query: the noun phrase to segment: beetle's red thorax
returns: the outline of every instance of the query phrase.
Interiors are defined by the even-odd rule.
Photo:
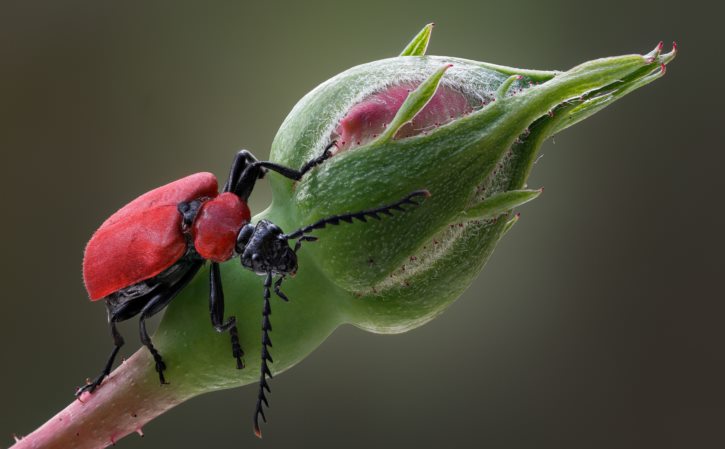
[[[192,235],[195,249],[203,258],[218,262],[224,262],[232,257],[238,233],[242,226],[250,221],[251,216],[250,211],[246,203],[233,193],[225,192],[203,204],[200,209],[194,221],[192,228]]]

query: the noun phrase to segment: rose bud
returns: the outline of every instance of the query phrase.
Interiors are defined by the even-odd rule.
[[[425,323],[441,313],[477,276],[497,243],[518,219],[512,210],[540,195],[541,189],[527,189],[526,181],[541,144],[549,137],[591,115],[630,92],[662,76],[675,51],[661,54],[661,45],[647,55],[630,55],[593,60],[563,72],[517,69],[457,58],[424,55],[432,27],[427,25],[399,56],[358,66],[329,79],[302,98],[283,122],[273,143],[270,160],[291,167],[301,167],[334,141],[333,155],[295,182],[271,172],[266,175],[275,195],[272,205],[251,220],[269,219],[288,232],[333,215],[371,209],[393,203],[414,191],[426,190],[431,196],[377,217],[369,216],[326,226],[309,233],[320,240],[303,242],[297,254],[299,270],[282,287],[290,302],[273,301],[272,374],[282,372],[307,356],[338,326],[347,323],[378,333],[403,332]],[[112,373],[93,394],[86,395],[13,447],[24,448],[41,441],[48,447],[100,448],[134,431],[166,410],[198,394],[258,382],[260,367],[260,319],[262,312],[262,278],[233,261],[222,265],[227,313],[237,317],[240,341],[245,353],[246,368],[238,370],[229,350],[229,336],[215,332],[209,324],[208,277],[201,272],[169,306],[153,340],[167,364],[166,376],[171,384],[160,387],[152,358],[144,347]]]

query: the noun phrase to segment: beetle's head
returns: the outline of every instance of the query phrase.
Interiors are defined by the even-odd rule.
[[[278,226],[267,220],[260,220],[253,229],[249,224],[245,232],[240,232],[240,238],[237,243],[240,254],[240,261],[243,266],[259,274],[265,274],[269,272],[285,275],[294,275],[297,270],[297,257],[295,251],[289,246],[287,237]]]

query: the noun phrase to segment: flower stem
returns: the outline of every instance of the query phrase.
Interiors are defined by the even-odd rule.
[[[159,386],[158,376],[153,369],[154,365],[147,351],[143,347],[111,374],[93,394],[84,393],[80,399],[74,401],[32,433],[18,440],[10,449],[65,449],[69,448],[82,449],[97,449],[112,445],[123,437],[133,432],[143,435],[142,428],[145,424],[174,406],[192,397],[195,393],[174,388],[174,384]]]

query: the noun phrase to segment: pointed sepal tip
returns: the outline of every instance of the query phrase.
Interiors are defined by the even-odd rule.
[[[399,56],[424,56],[427,50],[427,49],[435,23],[429,23],[418,33],[404,49]]]

